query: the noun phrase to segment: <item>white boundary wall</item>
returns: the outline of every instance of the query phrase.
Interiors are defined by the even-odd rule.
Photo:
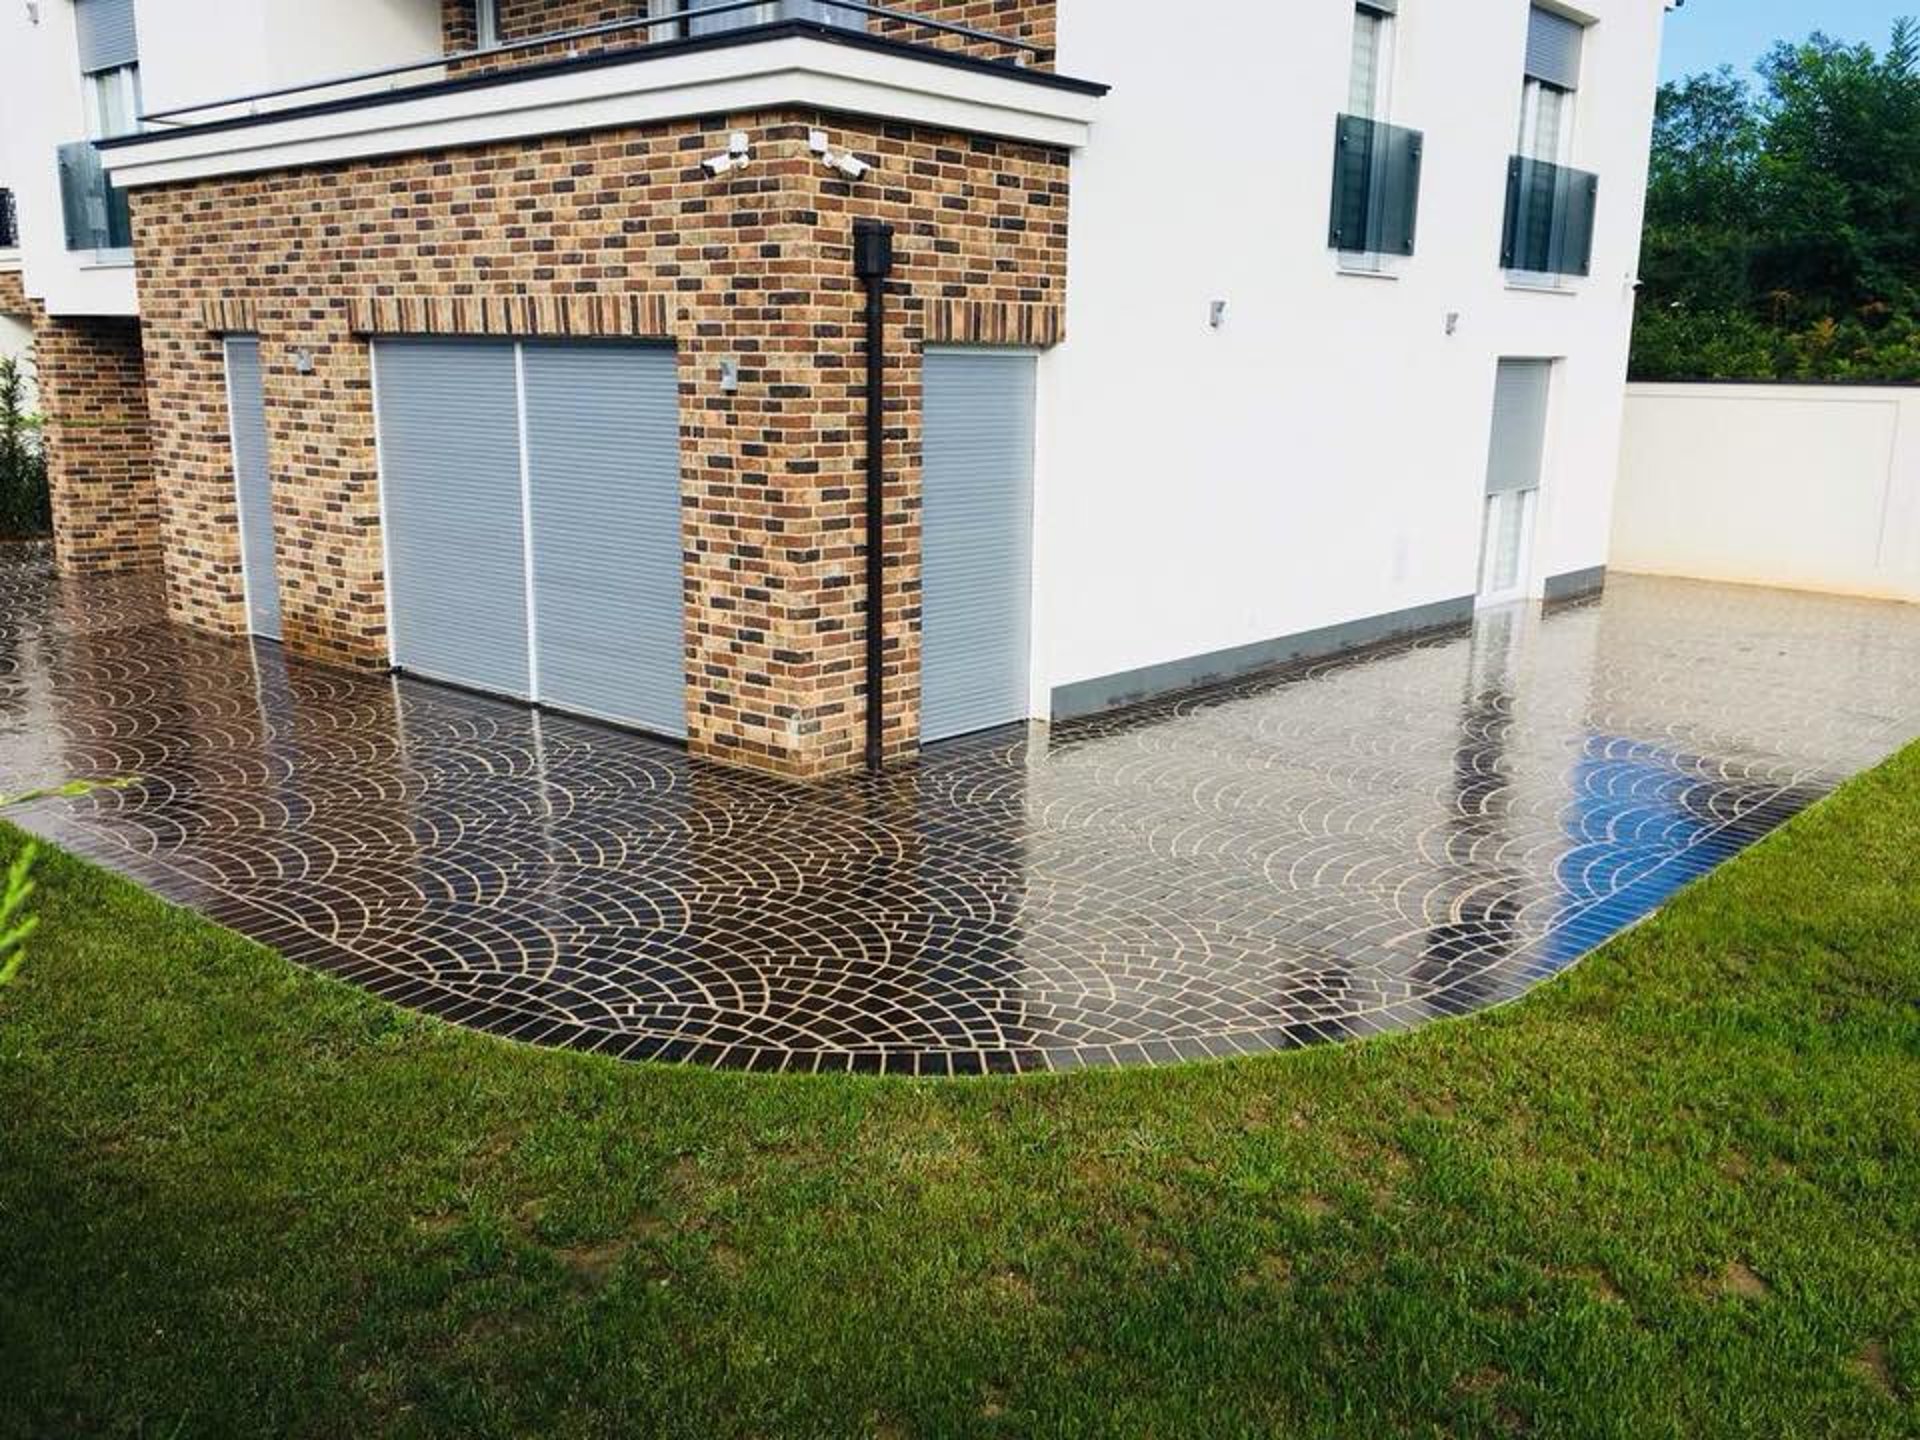
[[[1920,387],[1640,384],[1629,386],[1613,535],[1612,567],[1618,570],[1920,601]]]

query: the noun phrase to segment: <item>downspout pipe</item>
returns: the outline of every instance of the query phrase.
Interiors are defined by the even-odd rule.
[[[894,227],[874,219],[859,219],[854,222],[853,247],[855,272],[866,288],[866,494],[865,517],[866,573],[866,763],[870,773],[884,770],[885,695],[884,690],[885,614],[884,610],[886,477],[884,465],[885,287],[894,265]]]

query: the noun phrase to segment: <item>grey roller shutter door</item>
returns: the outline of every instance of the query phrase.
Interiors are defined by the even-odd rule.
[[[376,343],[376,375],[395,664],[423,676],[529,699],[531,692],[516,358],[513,345],[487,342],[390,340]]]
[[[1579,84],[1584,36],[1584,26],[1561,15],[1535,7],[1530,11],[1525,70],[1529,77],[1565,90],[1576,90]]]
[[[922,739],[932,741],[1021,720],[1028,714],[1032,487],[1036,366],[1032,356],[993,352],[928,351],[924,358],[922,621]]]
[[[136,63],[138,52],[133,0],[76,0],[75,16],[81,71],[91,73]]]
[[[1488,495],[1536,489],[1540,486],[1548,412],[1552,361],[1502,359],[1498,367],[1486,491]]]
[[[226,341],[230,422],[249,626],[252,633],[275,639],[281,638],[281,619],[262,366],[258,339],[236,336]]]
[[[686,729],[677,367],[671,347],[528,344],[522,352],[527,421],[528,490],[533,535],[534,661],[537,698],[556,707],[683,738]]]

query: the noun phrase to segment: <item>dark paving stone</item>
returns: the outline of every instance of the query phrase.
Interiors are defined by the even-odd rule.
[[[1920,731],[1920,610],[1865,602],[1619,577],[1604,600],[1538,615],[1498,613],[1466,633],[1276,674],[1052,730],[1016,728],[933,749],[912,770],[806,788],[714,767],[647,738],[433,687],[286,663],[276,646],[222,641],[169,625],[152,580],[62,581],[35,551],[0,555],[0,794],[79,777],[140,776],[133,788],[23,808],[28,827],[312,966],[394,1000],[497,1035],[636,1059],[774,1071],[955,1076],[1194,1061],[1387,1033],[1514,999]]]

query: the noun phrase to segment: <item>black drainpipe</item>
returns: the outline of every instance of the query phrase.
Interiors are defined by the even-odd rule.
[[[866,288],[866,524],[866,757],[868,769],[876,773],[884,769],[884,594],[885,490],[884,451],[885,283],[893,268],[893,227],[877,220],[857,219],[854,225],[854,267]]]

